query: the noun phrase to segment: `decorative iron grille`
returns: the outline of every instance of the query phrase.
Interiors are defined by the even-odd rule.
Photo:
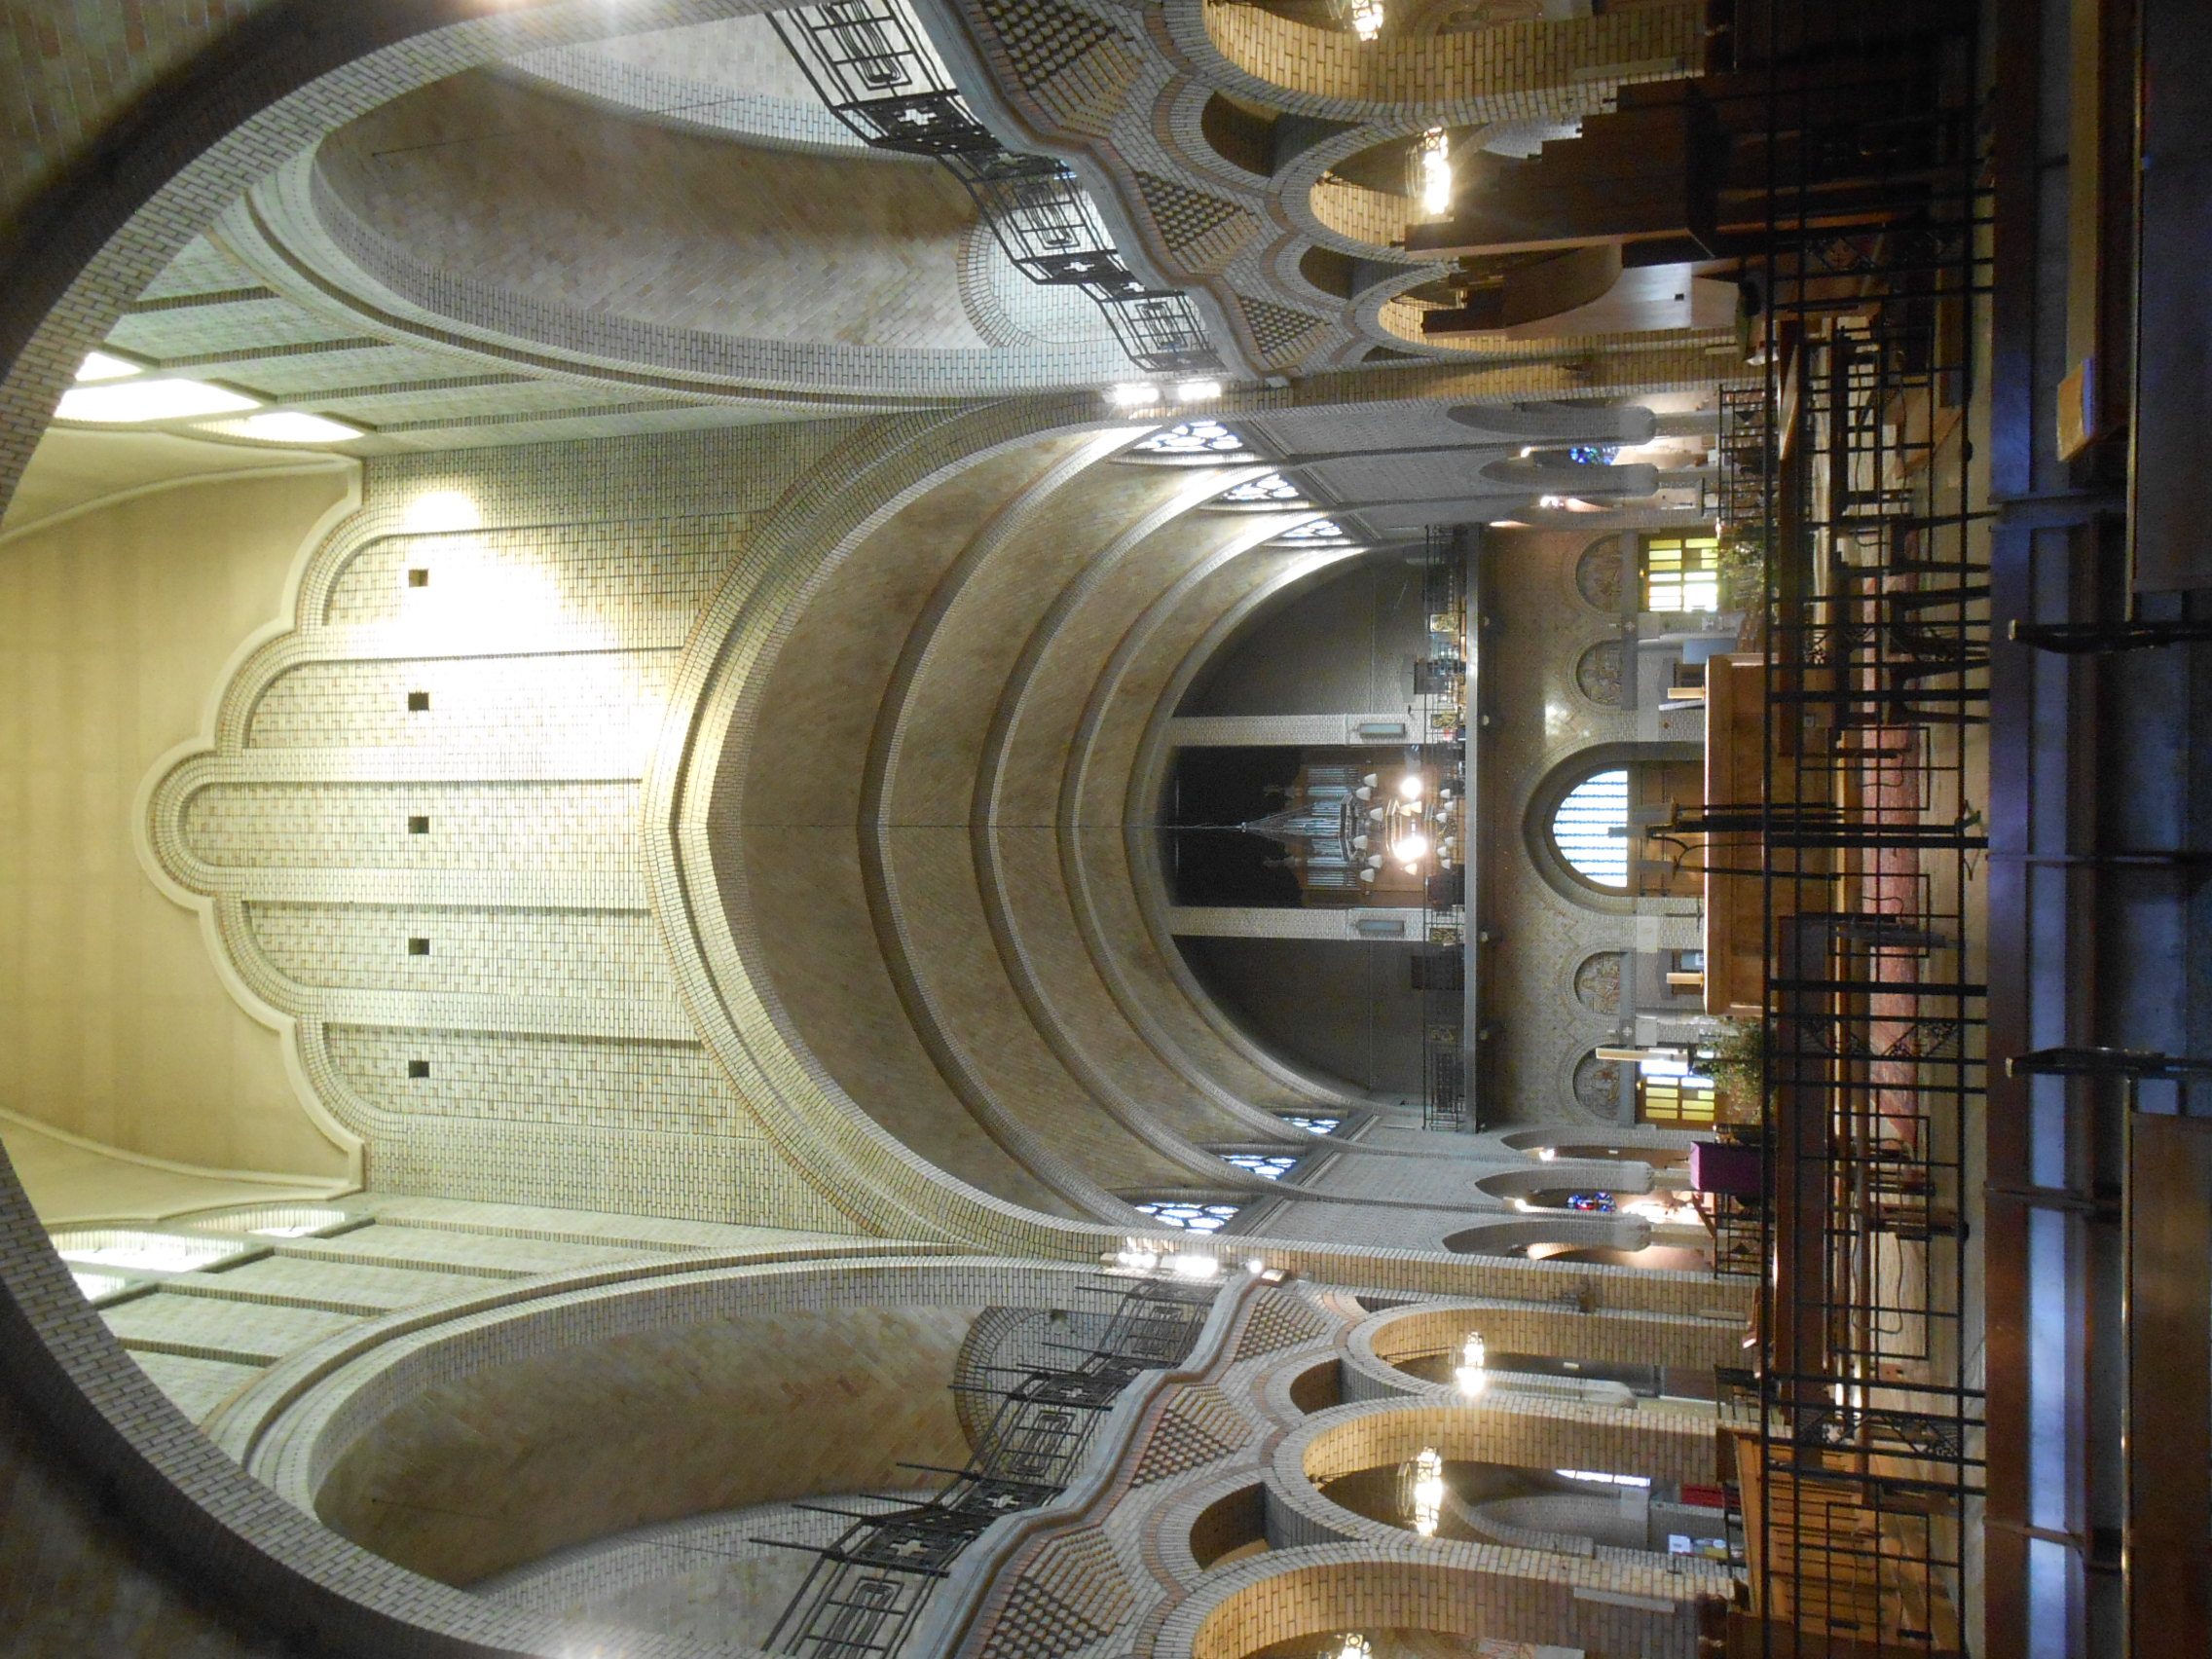
[[[1749,1606],[1707,1610],[1726,1625],[1729,1653],[1961,1654],[1968,1540],[1981,1486],[1982,1401],[1970,1377],[1968,1262],[1959,1226],[1968,1141],[1981,1100],[1984,1002],[1970,896],[1984,843],[1969,755],[1989,692],[1985,512],[1975,503],[1967,448],[1981,394],[1975,313],[1988,290],[1974,13],[1964,7],[1849,11],[1799,0],[1746,0],[1736,14],[1737,71],[1703,84],[1731,143],[1728,186],[1757,220],[1735,231],[1746,250],[1758,384],[1723,395],[1719,435],[1722,538],[1764,570],[1755,644],[1764,659],[1759,798],[1708,804],[1667,832],[1704,839],[1709,870],[1758,882],[1765,976],[1757,1121],[1731,1133],[1765,1156],[1759,1192],[1719,1200],[1717,1269],[1757,1278],[1755,1369],[1728,1379],[1732,1546],[1749,1561]]]
[[[1115,249],[1094,206],[1070,168],[1052,158],[1008,150],[993,136],[965,100],[903,0],[833,0],[829,4],[770,13],[768,20],[819,97],[848,129],[871,147],[932,157],[959,178],[1007,257],[1027,279],[1043,285],[1078,286],[1097,304],[1119,346],[1135,365],[1152,373],[1216,372],[1223,366],[1193,302],[1180,291],[1147,289]]]
[[[925,1503],[873,1516],[825,1509],[853,1523],[827,1546],[798,1545],[769,1538],[754,1541],[812,1553],[817,1560],[764,1645],[798,1659],[896,1659],[934,1591],[963,1552],[1001,1516],[1047,1502],[1072,1483],[1101,1417],[1140,1372],[1172,1367],[1188,1355],[1218,1293],[1218,1285],[1144,1278],[1088,1284],[1085,1291],[1117,1297],[1096,1343],[1066,1368],[1031,1367],[1003,1374],[1015,1380],[987,1391],[999,1402],[966,1468],[947,1473],[949,1482]]]

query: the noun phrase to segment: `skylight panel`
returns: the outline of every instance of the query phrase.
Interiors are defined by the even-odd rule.
[[[128,1230],[100,1230],[55,1235],[54,1240],[57,1252],[68,1262],[144,1272],[182,1272],[203,1270],[240,1254],[246,1246],[229,1240]]]
[[[63,393],[55,413],[58,419],[83,423],[114,424],[149,423],[241,412],[260,407],[256,399],[192,379],[129,379],[106,384],[77,386]]]

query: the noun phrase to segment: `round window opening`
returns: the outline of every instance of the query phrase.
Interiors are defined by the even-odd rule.
[[[1625,768],[1598,772],[1583,780],[1562,800],[1552,819],[1552,837],[1563,861],[1585,880],[1603,888],[1625,891],[1628,885],[1628,773]]]

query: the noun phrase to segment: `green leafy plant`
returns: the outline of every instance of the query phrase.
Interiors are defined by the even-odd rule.
[[[1765,1033],[1763,1023],[1722,1022],[1720,1029],[1702,1049],[1704,1073],[1720,1088],[1739,1098],[1755,1101],[1760,1091],[1761,1056]]]
[[[1765,594],[1767,551],[1763,532],[1739,530],[1727,533],[1718,544],[1715,561],[1723,606],[1731,609],[1749,608],[1758,604]]]

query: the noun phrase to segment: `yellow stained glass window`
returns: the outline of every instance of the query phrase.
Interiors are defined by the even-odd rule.
[[[1719,609],[1719,585],[1717,540],[1712,537],[1652,537],[1644,542],[1645,610],[1658,613],[1714,612]]]
[[[1714,1121],[1714,1092],[1712,1081],[1694,1076],[1675,1077],[1645,1077],[1639,1080],[1639,1121],[1648,1124],[1671,1126],[1711,1125]]]

